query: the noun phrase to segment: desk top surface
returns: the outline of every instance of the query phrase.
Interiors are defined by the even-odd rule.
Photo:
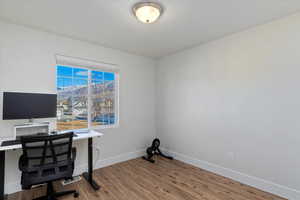
[[[100,137],[104,134],[94,130],[89,130],[88,132],[76,133],[77,136],[72,138],[75,141],[85,139],[96,137]],[[15,144],[17,145],[2,146],[0,145],[0,151],[4,151],[16,149],[21,149],[22,147],[22,145],[20,144]],[[1,145],[2,141],[0,141],[0,143]]]

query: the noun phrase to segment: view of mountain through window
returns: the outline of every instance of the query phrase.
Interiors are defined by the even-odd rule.
[[[87,128],[91,126],[114,125],[116,120],[115,107],[115,73],[111,72],[104,72],[66,66],[57,66],[57,92],[58,96],[57,107],[57,130],[67,130]]]

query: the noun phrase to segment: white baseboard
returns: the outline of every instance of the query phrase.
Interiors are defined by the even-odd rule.
[[[174,152],[164,148],[160,148],[164,151],[178,160],[192,165],[215,173],[232,179],[242,183],[259,189],[288,199],[291,200],[299,200],[300,198],[300,191],[286,187],[287,186],[280,185],[263,179],[255,177],[236,171],[213,164],[206,161],[201,160],[189,157],[180,153]]]
[[[100,160],[94,164],[93,168],[96,169],[102,168],[105,167],[118,163],[133,159],[143,156],[145,153],[145,149],[141,149],[143,150],[137,150],[139,151],[125,153],[115,156],[111,157],[106,159]],[[74,176],[75,175],[79,175],[87,171],[88,167],[88,164],[83,164],[85,165],[79,165],[75,166]]]
[[[142,149],[134,152],[130,152],[122,154],[112,157],[103,160],[99,160],[94,166],[94,169],[97,169],[112,165],[118,163],[133,159],[140,157],[145,154],[145,149]],[[16,181],[18,182],[14,182],[6,183],[5,186],[5,192],[6,194],[10,194],[21,191],[22,190],[21,188],[20,181]],[[83,165],[78,165],[75,167],[74,176],[79,175],[86,171],[88,167],[87,163]]]
[[[114,164],[122,162],[133,159],[140,157],[144,155],[146,151],[145,149],[143,149],[133,152],[126,153],[118,155],[113,157],[98,161],[95,165],[95,169],[106,167]]]

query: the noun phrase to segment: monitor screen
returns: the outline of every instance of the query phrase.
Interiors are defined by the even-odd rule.
[[[46,118],[52,118],[56,117],[57,95],[55,94],[48,94],[26,93],[21,93],[7,92],[3,92],[3,120],[23,119]]]

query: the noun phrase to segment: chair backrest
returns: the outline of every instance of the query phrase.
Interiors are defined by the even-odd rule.
[[[74,166],[72,167],[74,161],[72,157],[72,152],[73,132],[68,133],[46,136],[25,136],[21,137],[21,141],[23,152],[19,165],[21,170],[28,181],[24,182],[24,184],[32,184],[50,180],[58,179],[64,177],[72,175]]]

